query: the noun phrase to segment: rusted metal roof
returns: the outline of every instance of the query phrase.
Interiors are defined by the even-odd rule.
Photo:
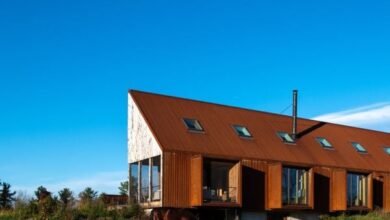
[[[276,134],[277,131],[284,131],[290,133],[292,124],[291,117],[282,115],[210,103],[131,90],[130,94],[139,108],[163,151],[178,151],[196,153],[213,156],[241,159],[258,159],[270,161],[278,161],[295,164],[323,166],[347,168],[353,170],[390,172],[390,156],[385,153],[384,146],[390,146],[390,133],[370,130],[299,118],[298,123],[298,132],[301,136],[295,144],[284,144]],[[199,120],[205,132],[194,132],[188,131],[182,120],[185,117]],[[242,125],[248,128],[253,138],[244,138],[237,136],[231,125]],[[325,149],[316,141],[315,137],[324,137],[333,145],[334,149]],[[359,153],[352,147],[351,142],[360,142],[366,149],[368,153]]]

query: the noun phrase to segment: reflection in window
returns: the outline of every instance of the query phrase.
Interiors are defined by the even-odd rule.
[[[141,161],[141,189],[140,202],[147,202],[149,199],[149,159],[144,159],[146,160]]]
[[[130,181],[129,179],[130,187],[130,200],[135,203],[138,202],[138,171],[139,169],[138,162],[136,162],[131,164],[130,165]]]
[[[160,156],[159,156],[152,158],[152,191],[151,189],[152,195],[152,201],[160,200],[161,196],[160,183],[161,166],[160,165]]]
[[[367,206],[367,176],[365,175],[353,173],[348,173],[347,178],[347,195],[348,193],[347,199],[347,203],[348,207],[356,207]]]
[[[283,205],[308,205],[308,171],[305,169],[294,168],[288,167],[284,167],[283,170],[282,189],[282,193]]]

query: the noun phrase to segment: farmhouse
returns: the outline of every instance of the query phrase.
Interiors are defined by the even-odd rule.
[[[362,212],[380,208],[390,213],[390,134],[382,132],[305,119],[297,117],[297,94],[294,90],[293,115],[289,116],[174,97],[130,90],[128,96],[128,150],[130,201],[138,203],[143,207],[157,211],[165,210],[186,209],[201,219],[277,219],[289,216],[306,219],[325,213],[352,212]]]

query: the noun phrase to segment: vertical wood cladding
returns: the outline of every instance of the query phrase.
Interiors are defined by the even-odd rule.
[[[347,176],[346,170],[342,169],[334,169],[331,171],[330,186],[330,211],[343,211],[347,209],[347,191],[346,174]]]
[[[193,156],[191,159],[191,192],[190,197],[192,206],[200,206],[202,205],[203,197],[202,187],[203,177],[202,173],[203,167],[203,158],[200,156]]]
[[[270,209],[278,209],[282,208],[282,164],[278,163],[274,164],[270,164],[268,165],[267,176],[267,208]]]
[[[191,169],[191,154],[186,153],[170,152],[164,152],[163,155],[163,207],[185,208],[190,207],[190,203]]]
[[[390,175],[385,175],[383,181],[383,207],[384,211],[389,212],[390,212]]]
[[[373,209],[373,174],[369,174],[368,176],[367,183],[367,208],[372,209]]]

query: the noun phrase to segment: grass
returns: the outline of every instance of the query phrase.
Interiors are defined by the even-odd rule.
[[[362,214],[348,215],[344,214],[337,216],[326,216],[328,215],[322,216],[319,218],[322,220],[390,220],[390,213],[385,213],[381,211],[374,211],[366,214]]]

